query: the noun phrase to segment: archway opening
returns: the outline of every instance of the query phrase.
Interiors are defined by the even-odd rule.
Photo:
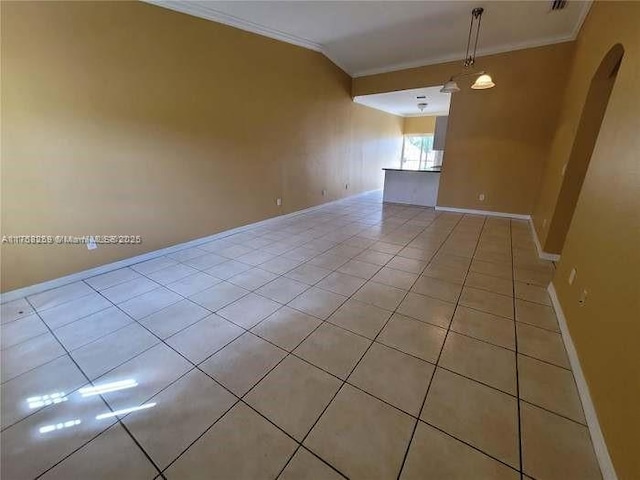
[[[582,112],[569,158],[565,166],[564,177],[550,225],[545,247],[546,252],[561,253],[565,240],[588,168],[615,81],[625,51],[621,44],[616,44],[610,49],[601,62],[592,79]]]

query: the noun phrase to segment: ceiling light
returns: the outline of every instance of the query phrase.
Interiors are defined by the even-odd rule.
[[[453,93],[458,92],[461,90],[460,89],[456,82],[455,82],[452,77],[450,80],[446,82],[440,90],[441,93]]]
[[[495,85],[490,75],[486,74],[483,74],[479,76],[471,87],[473,89],[477,90],[488,89],[494,87]]]
[[[465,68],[472,67],[475,63],[481,21],[484,9],[478,6],[472,10],[465,57],[463,64]],[[442,93],[454,93],[460,91],[460,89],[455,81],[458,77],[476,75],[478,77],[471,88],[475,90],[493,88],[495,85],[490,76],[483,71],[477,72],[465,72],[452,76],[443,86],[440,91]]]

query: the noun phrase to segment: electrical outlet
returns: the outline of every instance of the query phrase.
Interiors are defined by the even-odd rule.
[[[97,248],[97,244],[94,237],[93,238],[92,236],[88,238],[86,242],[87,248],[89,250],[93,250]]]
[[[486,194],[483,193],[479,194],[478,198],[480,201],[484,201],[485,199],[485,195]]]
[[[277,206],[281,206],[282,204],[282,200],[281,198],[277,198],[276,200],[276,204]]]
[[[322,196],[326,196],[327,191],[325,190],[327,189],[323,189],[322,192]]]
[[[570,285],[572,285],[574,281],[577,274],[576,268],[574,266],[570,272],[568,279],[569,286]]]
[[[580,306],[584,306],[586,303],[588,292],[586,289],[584,289],[581,294],[578,302]]]

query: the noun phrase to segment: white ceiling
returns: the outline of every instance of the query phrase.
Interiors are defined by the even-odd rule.
[[[354,97],[355,102],[380,110],[405,117],[416,116],[448,115],[450,100],[451,94],[440,93],[441,86],[437,86],[384,93],[359,96]],[[418,103],[428,103],[427,107],[422,111],[417,107]],[[417,96],[425,96],[425,99],[418,99]]]
[[[464,57],[471,11],[475,7],[485,7],[478,50],[479,55],[489,54],[573,40],[576,36],[592,1],[569,0],[565,9],[551,12],[551,0],[481,1],[339,1],[209,1],[145,0],[150,3],[229,25],[322,52],[353,77],[460,59]]]

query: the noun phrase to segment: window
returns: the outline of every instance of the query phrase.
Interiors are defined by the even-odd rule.
[[[433,150],[433,144],[434,136],[431,134],[427,135],[404,135],[402,158],[401,161],[401,168],[413,170],[421,170],[430,168],[441,165],[441,152]]]

